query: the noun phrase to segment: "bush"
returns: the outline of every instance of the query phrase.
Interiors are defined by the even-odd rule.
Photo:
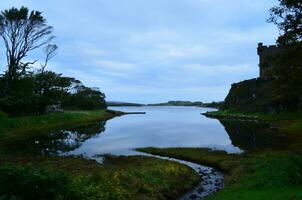
[[[7,118],[9,116],[5,113],[0,111],[0,121],[1,121]]]
[[[65,173],[52,170],[44,168],[38,168],[31,166],[21,166],[5,165],[0,167],[0,200],[18,199],[27,200],[38,199],[49,200],[68,199],[70,200],[83,199],[80,194],[80,190],[76,190],[76,187],[74,187],[72,179]]]

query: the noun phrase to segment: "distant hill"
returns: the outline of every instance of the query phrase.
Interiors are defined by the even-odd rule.
[[[105,102],[108,104],[106,105],[110,107],[119,106],[133,107],[137,107],[146,106],[143,104],[135,103],[121,102],[113,101],[112,101]]]
[[[203,104],[202,102],[198,102],[184,101],[168,101],[170,102],[158,103],[152,104],[148,104],[148,106],[202,106]]]
[[[223,103],[224,102],[220,102],[204,103],[199,101],[195,102],[187,101],[168,101],[168,102],[152,104],[148,104],[147,106],[191,106],[204,107],[219,108]]]
[[[204,103],[202,107],[211,108],[215,108],[219,109],[220,108],[224,105],[224,101],[220,101],[218,102]]]

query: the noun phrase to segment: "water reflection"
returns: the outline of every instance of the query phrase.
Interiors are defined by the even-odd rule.
[[[67,127],[57,130],[50,131],[47,133],[39,133],[25,134],[21,137],[9,138],[5,142],[0,144],[0,148],[8,151],[24,153],[50,154],[79,155],[90,157],[102,154],[127,155],[131,155],[138,154],[132,149],[143,147],[157,147],[161,148],[176,147],[205,147],[215,149],[224,150],[230,153],[239,153],[244,151],[268,148],[280,147],[286,139],[268,124],[251,122],[229,121],[219,121],[215,119],[209,119],[199,114],[210,110],[208,109],[193,107],[150,107],[130,108],[120,107],[114,109],[130,112],[145,111],[147,115],[127,115],[110,120],[106,122],[100,122],[87,126],[72,128]]]
[[[65,127],[61,129],[49,131],[47,134],[43,133],[34,133],[28,134],[23,137],[12,138],[6,139],[9,141],[5,143],[6,151],[17,151],[29,153],[34,153],[46,155],[56,154],[60,154],[71,151],[80,147],[87,139],[95,137],[104,132],[106,123],[107,122],[103,121],[94,124],[80,127],[72,128]]]
[[[225,150],[231,153],[239,153],[241,152],[240,148],[234,146],[224,128],[219,121],[207,118],[200,114],[211,109],[209,109],[194,107],[119,107],[113,109],[129,112],[137,112],[142,111],[146,112],[146,115],[127,115],[108,121],[106,127],[106,134],[102,134],[97,137],[88,140],[79,148],[69,153],[72,155],[84,155],[91,158],[94,155],[106,154],[123,155],[134,155],[138,153],[132,149],[144,147],[157,147],[161,148],[176,147],[206,147],[216,149]]]
[[[233,145],[238,147],[246,151],[252,151],[257,150],[270,149],[279,148],[286,144],[286,137],[280,133],[280,131],[270,123],[264,123],[249,121],[220,120],[220,123],[224,126],[227,133],[229,135]]]

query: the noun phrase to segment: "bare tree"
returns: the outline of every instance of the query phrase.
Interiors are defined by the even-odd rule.
[[[56,52],[58,48],[58,46],[54,44],[49,44],[44,48],[44,52],[46,56],[45,59],[45,60],[43,64],[41,64],[41,73],[43,73],[48,63],[56,54]]]
[[[7,77],[7,90],[9,90],[11,84],[20,74],[25,72],[28,66],[32,62],[23,63],[21,64],[22,59],[26,57],[29,52],[49,43],[53,39],[52,32],[53,28],[47,25],[46,21],[43,17],[41,12],[37,11],[33,11],[29,12],[28,8],[22,7],[20,9],[14,8],[8,10],[4,10],[0,15],[0,35],[3,39],[6,50],[7,66],[8,68],[6,73]]]

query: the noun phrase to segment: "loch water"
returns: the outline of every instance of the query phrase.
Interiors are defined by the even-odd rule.
[[[217,150],[224,150],[230,153],[239,153],[267,148],[280,147],[286,139],[270,124],[253,121],[226,121],[208,118],[200,114],[214,109],[194,107],[172,107],[115,107],[110,109],[118,110],[128,112],[146,112],[146,115],[125,115],[106,121],[101,121],[93,124],[82,126],[65,127],[53,130],[48,130],[46,134],[27,134],[26,137],[19,137],[6,143],[8,150],[16,151],[20,150],[34,153],[43,154],[80,155],[87,157],[93,157],[97,155],[111,154],[114,155],[135,155],[140,154],[133,149],[145,147],[157,147],[161,148],[174,147],[200,147],[209,148]]]

